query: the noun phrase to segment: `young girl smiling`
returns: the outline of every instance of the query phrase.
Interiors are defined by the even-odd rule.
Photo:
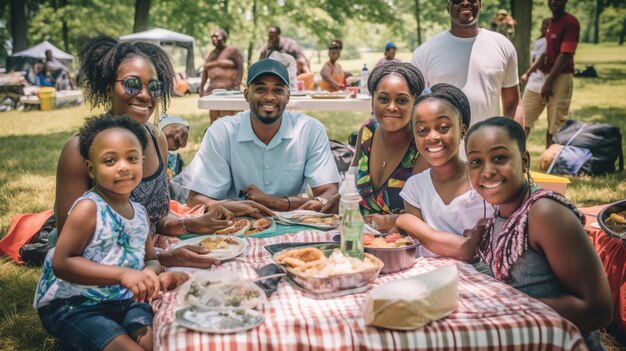
[[[80,350],[121,349],[130,350],[152,350],[152,310],[148,303],[160,291],[175,287],[187,279],[187,275],[183,273],[167,272],[161,274],[161,268],[154,250],[147,211],[143,206],[130,200],[131,193],[142,180],[143,151],[147,144],[147,138],[141,125],[128,117],[106,116],[89,120],[79,133],[80,154],[85,158],[88,173],[93,182],[94,186],[77,199],[70,211],[55,248],[49,250],[44,263],[42,275],[36,290],[35,304],[45,329],[52,335],[60,339],[65,349]]]
[[[397,226],[419,240],[422,245],[420,249],[421,256],[452,256],[462,260],[470,257],[456,256],[465,241],[462,234],[476,225],[479,220],[491,214],[491,207],[487,208],[482,198],[470,187],[465,163],[459,156],[460,144],[470,122],[470,107],[466,96],[460,89],[448,84],[438,84],[428,88],[417,98],[413,116],[413,129],[416,145],[420,153],[430,164],[430,168],[410,178],[399,195],[404,199],[406,212],[397,221]]]
[[[519,124],[505,117],[494,117],[478,123],[469,130],[466,137],[467,161],[470,179],[473,186],[487,202],[498,207],[495,214],[488,222],[484,233],[478,245],[478,252],[481,259],[490,266],[496,278],[529,295],[540,300],[574,323],[582,332],[588,347],[592,350],[601,350],[598,330],[609,324],[612,318],[612,306],[610,288],[601,263],[583,227],[584,217],[573,204],[559,194],[535,187],[529,175],[530,157],[526,148],[524,131]]]

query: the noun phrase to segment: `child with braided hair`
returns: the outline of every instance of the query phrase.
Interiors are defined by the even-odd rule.
[[[548,305],[577,326],[583,334],[587,346],[592,350],[602,350],[598,330],[608,325],[612,319],[612,304],[610,288],[601,263],[583,227],[584,217],[575,206],[561,195],[534,186],[529,174],[530,156],[526,148],[524,131],[519,124],[505,117],[494,117],[471,126],[466,136],[467,166],[470,180],[475,190],[488,202],[497,208],[494,216],[487,222],[484,234],[468,240],[466,256],[477,251],[481,259],[490,266],[496,278]]]
[[[465,244],[464,232],[470,230],[482,219],[492,214],[492,208],[486,206],[483,199],[470,187],[465,161],[459,156],[460,144],[470,122],[470,106],[467,98],[461,90],[451,85],[441,83],[425,89],[417,99],[413,114],[413,131],[416,145],[421,157],[428,161],[430,168],[410,178],[406,183],[400,194],[404,201],[406,213],[398,218],[396,223],[398,227],[419,240],[421,244],[419,250],[422,257],[449,256],[462,260],[467,260],[475,257],[473,253],[468,256],[462,256],[461,246]]]

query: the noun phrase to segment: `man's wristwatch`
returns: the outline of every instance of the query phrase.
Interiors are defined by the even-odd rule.
[[[318,197],[320,196],[316,197],[313,199],[318,201],[323,205],[321,206],[325,206],[328,202],[328,200],[322,197]]]

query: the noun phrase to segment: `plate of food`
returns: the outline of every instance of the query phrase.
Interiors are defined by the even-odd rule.
[[[197,331],[209,333],[234,333],[251,329],[256,327],[263,323],[265,319],[262,313],[251,309],[226,307],[227,308],[209,308],[207,309],[195,307],[187,307],[176,311],[175,317],[178,324],[186,328]]]
[[[276,229],[276,222],[272,218],[268,217],[264,217],[259,219],[251,219],[251,223],[249,227],[241,236],[251,237],[253,238],[261,236],[265,234],[274,232]]]
[[[336,214],[327,214],[306,210],[295,210],[297,211],[283,212],[277,212],[277,222],[288,225],[299,225],[312,227],[318,229],[326,230],[338,228],[340,224],[339,216]]]
[[[235,258],[236,257],[243,253],[247,246],[247,242],[243,239],[232,235],[203,235],[193,238],[192,238],[178,242],[173,248],[178,248],[186,245],[190,245],[204,247],[212,251],[206,255],[219,260],[223,261]]]
[[[600,227],[610,236],[616,237],[626,241],[626,200],[622,200],[611,204],[604,208],[597,216]]]
[[[312,99],[344,99],[351,95],[349,94],[351,93],[342,91],[336,92],[328,92],[322,91],[324,92],[317,92],[310,95]]]
[[[180,287],[178,296],[183,304],[190,307],[209,308],[226,307],[255,308],[260,305],[264,304],[267,300],[266,294],[258,285],[251,281],[243,280],[233,271],[224,270],[222,271],[200,271],[193,274],[191,278]]]
[[[321,293],[327,293],[362,287],[367,285],[377,278],[384,264],[380,259],[370,254],[365,253],[363,260],[346,256],[338,249],[334,250],[327,256],[328,252],[323,251],[315,247],[300,247],[281,251],[273,255],[273,260],[284,269],[290,279],[301,287],[312,292]]]

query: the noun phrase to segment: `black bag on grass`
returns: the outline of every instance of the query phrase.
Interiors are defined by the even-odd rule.
[[[350,166],[355,153],[353,149],[349,146],[342,143],[334,140],[329,140],[331,151],[332,152],[339,172],[342,178],[348,170]]]
[[[615,162],[619,161],[618,171],[622,171],[624,167],[622,145],[622,136],[619,128],[615,126],[605,123],[593,123],[589,124],[584,122],[572,120],[568,120],[565,124],[553,137],[553,142],[562,145],[569,145],[580,148],[588,149],[592,155],[590,159],[582,165],[580,172],[585,174],[594,175],[600,175],[608,173],[613,173],[616,171]],[[558,157],[562,157],[560,153]]]

